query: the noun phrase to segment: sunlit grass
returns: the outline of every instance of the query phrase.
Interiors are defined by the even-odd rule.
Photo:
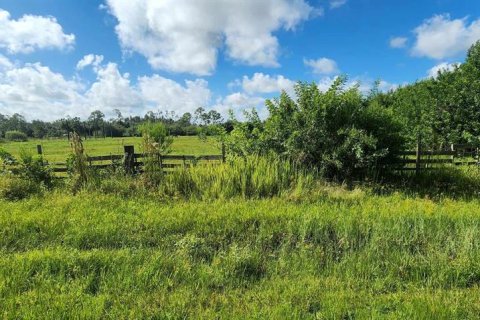
[[[84,192],[74,197],[60,192],[19,202],[0,202],[0,311],[5,318],[216,318],[407,318],[474,318],[479,314],[480,282],[480,202],[444,199],[436,201],[405,196],[399,193],[388,196],[376,196],[365,190],[349,191],[339,187],[326,187],[314,198],[293,201],[286,197],[257,200],[237,198],[210,201],[160,200],[153,196],[123,198],[118,196]]]
[[[54,162],[60,162],[65,161],[71,151],[70,145],[67,139],[53,139],[49,140],[46,139],[42,140],[30,140],[26,142],[13,142],[1,143],[0,147],[18,157],[22,149],[23,149],[36,155],[38,144],[42,145],[45,159]],[[140,137],[127,137],[125,138],[101,138],[84,140],[85,149],[87,154],[91,156],[117,154],[123,154],[124,150],[123,145],[133,145],[138,152],[141,152],[141,145],[142,141]],[[193,155],[215,155],[222,153],[216,144],[212,139],[204,141],[195,136],[189,137],[175,137],[172,146],[172,154]]]

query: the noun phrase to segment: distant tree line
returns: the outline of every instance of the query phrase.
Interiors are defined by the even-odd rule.
[[[0,138],[16,137],[14,140],[21,140],[21,134],[31,138],[53,138],[68,137],[71,132],[75,132],[84,138],[97,137],[119,137],[140,136],[139,127],[145,122],[163,123],[166,127],[170,135],[181,136],[197,135],[200,132],[209,133],[203,129],[213,125],[219,125],[224,127],[228,131],[232,131],[232,125],[230,121],[224,121],[220,113],[214,110],[206,111],[203,107],[198,107],[193,114],[188,112],[178,116],[173,112],[155,112],[149,111],[143,117],[139,116],[123,116],[119,109],[114,109],[114,117],[107,119],[104,113],[99,110],[93,111],[87,119],[83,120],[78,117],[68,117],[57,120],[51,122],[38,120],[28,121],[21,115],[17,113],[10,116],[0,114]]]

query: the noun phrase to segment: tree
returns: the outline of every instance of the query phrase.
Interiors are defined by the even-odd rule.
[[[96,133],[101,129],[103,129],[103,134],[105,137],[104,126],[104,121],[105,115],[99,110],[94,110],[90,115],[88,119],[90,126],[93,131],[94,136],[96,137]]]

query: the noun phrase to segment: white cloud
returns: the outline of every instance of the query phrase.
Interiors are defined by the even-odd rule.
[[[240,1],[228,0],[166,0],[162,1],[150,0],[107,0],[110,13],[118,19],[116,30],[123,49],[138,52],[146,57],[153,68],[177,72],[184,72],[199,75],[210,75],[215,69],[219,49],[225,44],[228,57],[235,61],[249,65],[258,65],[270,67],[278,66],[279,44],[274,32],[282,29],[291,31],[299,24],[318,12],[304,0],[244,0]]]
[[[313,72],[317,74],[327,74],[325,75],[338,73],[338,68],[337,64],[334,60],[326,58],[320,58],[316,60],[308,59],[304,59],[304,64],[312,69]]]
[[[131,84],[128,73],[121,74],[116,63],[109,63],[104,67],[100,67],[97,72],[97,80],[86,93],[87,102],[90,109],[111,110],[115,108],[127,114],[132,114],[139,109],[143,107],[142,100],[140,95]]]
[[[347,0],[330,0],[330,7],[331,9],[335,9],[340,7],[346,4],[347,2]]]
[[[45,17],[41,16],[25,15],[17,20],[12,20],[8,11],[0,9],[0,48],[4,48],[11,53],[30,53],[38,49],[69,49],[74,45],[75,37],[73,34],[65,34],[55,18],[50,16]]]
[[[217,99],[216,104],[211,107],[224,115],[228,114],[229,110],[232,110],[238,119],[243,119],[243,111],[248,110],[256,109],[259,114],[260,118],[266,118],[268,113],[265,107],[265,98],[257,96],[253,96],[242,92],[236,92],[221,98]]]
[[[393,48],[399,49],[400,48],[405,48],[407,44],[408,40],[408,38],[404,37],[395,37],[390,40],[390,47]]]
[[[99,64],[94,70],[97,75],[96,81],[88,87],[75,78],[70,80],[61,75],[38,63],[16,67],[6,58],[0,55],[0,113],[4,114],[21,113],[29,119],[55,120],[69,115],[74,116],[86,117],[94,110],[100,109],[108,116],[114,109],[118,109],[126,115],[141,115],[150,110],[157,110],[181,112],[192,111],[200,106],[207,107],[211,105],[211,93],[207,81],[200,79],[185,81],[184,85],[157,75],[139,77],[134,84],[128,73],[121,73],[116,63]]]
[[[0,71],[3,70],[5,70],[13,68],[13,63],[6,57],[0,54]]]
[[[0,113],[9,114],[16,112],[23,114],[29,119],[40,118],[52,120],[57,119],[67,114],[82,114],[82,109],[76,107],[83,104],[83,98],[79,93],[82,89],[81,83],[73,80],[67,80],[60,74],[53,72],[49,68],[38,63],[26,64],[22,67],[16,68],[12,66],[7,70],[0,73]]]
[[[199,107],[205,107],[210,104],[211,92],[208,87],[208,82],[201,79],[197,79],[193,81],[185,81],[185,86],[182,85],[172,80],[156,75],[149,77],[143,77],[139,78],[139,90],[143,98],[148,105],[154,108],[164,110],[173,110],[178,113],[191,112]]]
[[[468,24],[467,18],[452,20],[449,14],[437,15],[423,22],[424,23],[414,30],[416,36],[416,42],[412,50],[413,55],[418,56],[423,56],[440,60],[448,57],[452,57],[464,52],[474,43],[480,39],[480,19],[474,21]]]
[[[93,65],[94,69],[98,68],[103,61],[104,58],[103,55],[99,55],[89,54],[83,57],[77,64],[76,68],[77,70],[81,70],[88,66]]]
[[[439,72],[451,71],[455,70],[456,67],[460,65],[460,63],[450,63],[444,62],[435,66],[428,70],[427,75],[428,73],[428,77],[432,78],[436,78],[437,77]]]
[[[295,82],[281,75],[272,76],[261,73],[255,73],[251,78],[244,76],[241,83],[243,90],[249,94],[260,93],[271,93],[280,92],[284,90],[291,95],[294,93],[294,88]]]

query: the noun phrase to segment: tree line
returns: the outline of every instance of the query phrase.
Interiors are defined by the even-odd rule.
[[[83,120],[78,117],[68,117],[49,122],[39,120],[27,121],[24,116],[17,113],[10,116],[0,114],[0,138],[19,140],[23,137],[28,138],[53,138],[68,137],[71,132],[75,132],[84,138],[95,137],[116,137],[139,136],[141,133],[139,129],[142,124],[150,122],[159,123],[163,123],[166,127],[171,135],[180,136],[198,135],[203,128],[213,125],[224,125],[226,130],[231,130],[231,125],[229,121],[225,121],[217,110],[212,110],[206,111],[203,107],[198,107],[194,113],[187,112],[178,117],[175,112],[163,111],[157,112],[149,111],[143,116],[123,116],[120,110],[114,109],[114,116],[108,119],[103,112],[99,110],[93,111],[87,119]]]

